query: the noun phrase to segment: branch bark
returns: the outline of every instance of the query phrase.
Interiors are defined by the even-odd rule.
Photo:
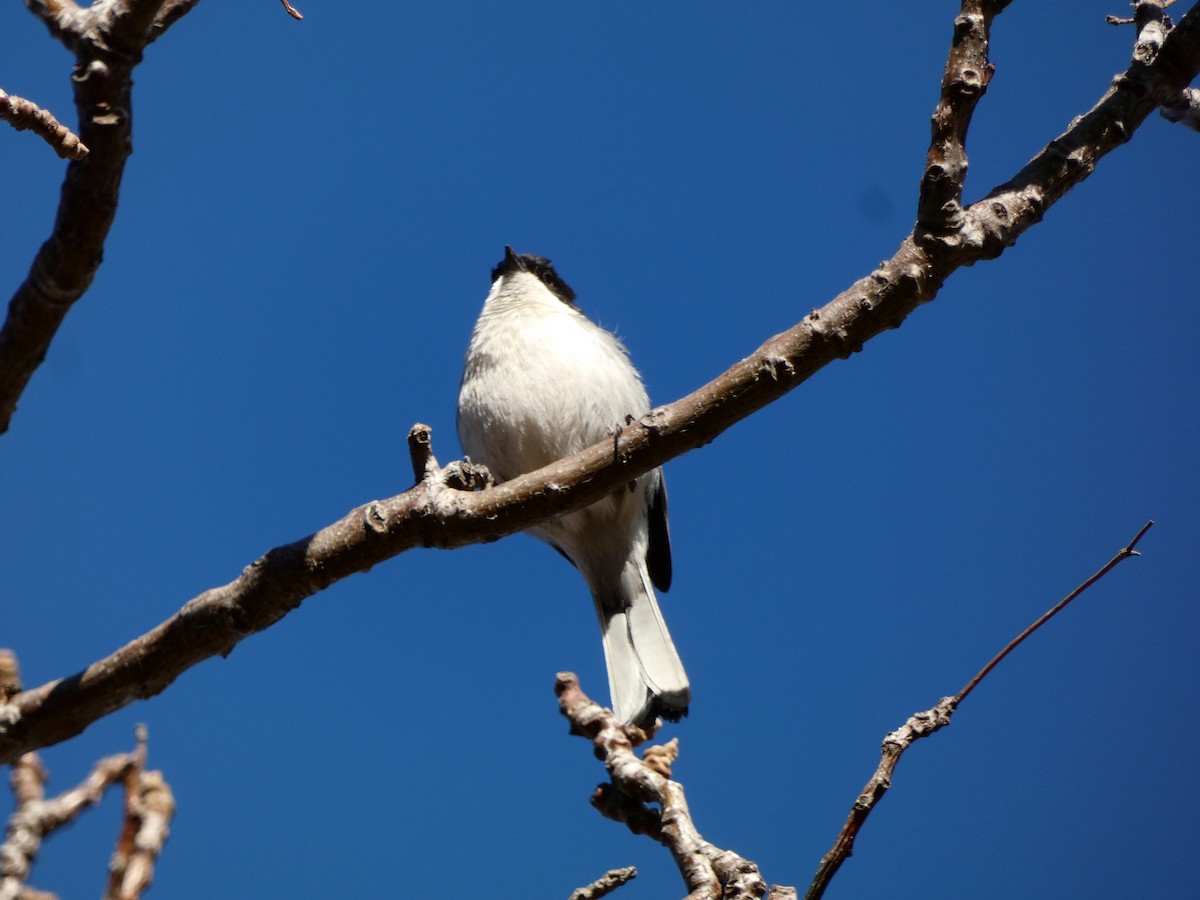
[[[127,771],[124,780],[125,795],[123,823],[109,867],[110,874],[103,900],[137,900],[152,884],[155,864],[169,835],[169,826],[175,810],[173,793],[160,771],[144,771],[144,749],[139,764]],[[140,749],[145,747],[144,725],[139,732]]]
[[[559,673],[555,683],[561,711],[571,724],[571,732],[592,741],[597,757],[604,761],[611,783],[598,787],[592,803],[607,817],[626,823],[635,834],[645,833],[669,848],[689,891],[688,900],[758,900],[768,890],[754,863],[704,840],[692,821],[681,784],[671,779],[671,767],[678,756],[678,740],[648,748],[639,760],[632,748],[646,736],[639,728],[622,726],[611,712],[585,696],[574,673]],[[659,811],[646,806],[651,803],[659,805]]]
[[[70,129],[63,125],[48,111],[27,100],[0,90],[0,120],[8,120],[15,130],[30,130],[41,137],[51,146],[60,157],[75,160],[81,159],[88,154],[89,150]]]
[[[942,81],[940,100],[931,119],[932,137],[919,192],[917,230],[933,234],[954,235],[963,229],[964,219],[961,203],[968,167],[965,145],[968,127],[976,105],[986,91],[995,69],[987,57],[991,22],[1012,0],[989,2],[967,0],[955,20],[953,37]]]
[[[69,164],[52,233],[36,254],[28,276],[10,300],[7,317],[0,331],[0,435],[8,428],[24,388],[45,357],[50,344],[70,308],[88,289],[102,260],[104,243],[115,215],[125,163],[132,151],[132,75],[145,47],[194,4],[169,0],[101,0],[83,9],[72,0],[26,0],[30,10],[46,24],[50,32],[77,55],[73,78],[80,140],[91,152]]]
[[[609,870],[600,878],[590,884],[575,890],[567,900],[594,900],[607,895],[636,877],[637,869],[631,866],[622,868]]]
[[[231,582],[198,595],[162,624],[76,674],[18,695],[0,723],[0,761],[12,761],[26,751],[70,738],[104,715],[162,691],[182,672],[204,659],[229,653],[244,637],[265,629],[330,584],[416,547],[450,548],[496,540],[556,515],[587,505],[628,480],[713,440],[730,426],[786,394],[830,362],[847,357],[874,336],[898,325],[918,306],[934,298],[945,279],[959,268],[995,257],[1012,244],[1072,187],[1089,177],[1099,159],[1124,142],[1155,108],[1181,91],[1200,71],[1200,7],[1198,3],[1167,36],[1152,63],[1135,62],[1115,79],[1097,105],[1032,159],[1014,178],[963,210],[961,227],[953,231],[916,229],[880,267],[698,390],[625,426],[618,436],[540,470],[476,493],[459,489],[471,475],[459,464],[440,469],[433,460],[414,456],[414,470],[424,474],[417,485],[405,493],[357,507],[340,520],[298,541],[268,551]],[[967,0],[963,9],[1000,8]],[[959,104],[957,116],[969,114],[970,107]],[[965,123],[951,129],[965,137]]]
[[[4,842],[0,847],[0,900],[34,900],[55,896],[30,888],[27,882],[43,841],[55,830],[75,820],[86,808],[98,804],[109,787],[121,781],[125,788],[125,818],[111,866],[111,875],[105,900],[137,900],[152,880],[153,865],[166,839],[175,801],[160,772],[144,772],[147,750],[146,726],[138,725],[134,752],[113,755],[100,760],[82,783],[48,800],[44,794],[49,775],[36,752],[26,753],[13,763],[10,779],[16,807],[8,821]],[[15,653],[0,649],[0,698],[7,700],[20,689],[20,675]]]

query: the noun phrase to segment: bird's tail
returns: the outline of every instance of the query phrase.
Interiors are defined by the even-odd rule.
[[[595,598],[600,622],[614,714],[626,724],[649,725],[657,715],[674,722],[687,714],[690,697],[689,682],[658,605],[645,564],[631,560],[624,566],[619,587],[622,596],[616,599]]]

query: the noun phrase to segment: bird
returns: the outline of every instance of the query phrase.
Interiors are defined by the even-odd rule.
[[[461,446],[470,462],[485,465],[496,480],[507,481],[610,438],[624,425],[650,411],[649,399],[641,378],[619,338],[593,322],[576,305],[576,295],[545,257],[518,253],[506,245],[504,258],[492,269],[492,283],[469,341],[458,400],[457,423]],[[613,713],[624,724],[648,727],[659,717],[675,722],[687,714],[691,687],[654,593],[670,589],[672,571],[666,488],[661,469],[655,469],[620,487],[583,509],[552,518],[527,531],[550,545],[579,571],[591,592],[601,629]]]

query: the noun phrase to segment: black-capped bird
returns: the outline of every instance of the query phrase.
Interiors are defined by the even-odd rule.
[[[508,480],[590,447],[651,408],[646,390],[623,345],[614,335],[591,322],[575,304],[575,294],[544,257],[516,253],[508,246],[503,260],[492,270],[493,281],[469,343],[458,403],[458,429],[463,449],[472,461],[486,465],[498,480]],[[555,548],[579,570],[592,594],[602,631],[613,709],[624,723],[647,725],[658,715],[673,721],[686,714],[690,697],[688,680],[659,608],[653,588],[666,592],[672,579],[666,493],[661,469],[655,469],[581,510],[551,519],[528,530]]]

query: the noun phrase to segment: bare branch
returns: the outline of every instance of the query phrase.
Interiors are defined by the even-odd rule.
[[[150,33],[163,16],[169,0],[107,0],[107,2],[94,4],[92,8],[97,14],[96,28],[91,41],[114,52],[124,54],[134,65],[141,60],[143,50],[151,42]]]
[[[932,117],[932,137],[918,199],[918,230],[941,234],[958,232],[963,224],[961,202],[968,166],[965,145],[966,135],[975,106],[986,91],[995,69],[987,56],[991,22],[1011,1],[966,0],[954,24],[954,34],[943,77],[940,100]]]
[[[44,787],[48,775],[37,754],[32,752],[24,755],[13,764],[10,776],[10,783],[16,802],[16,808],[8,821],[4,843],[0,848],[0,858],[4,862],[0,874],[0,900],[15,900],[22,896],[34,862],[40,849],[44,833],[36,810],[44,796]]]
[[[961,231],[947,237],[933,232],[918,236],[925,251],[940,264],[945,253],[956,259],[968,253],[974,261],[996,257],[1041,219],[1047,209],[1073,187],[1087,178],[1104,155],[1129,140],[1151,111],[1164,103],[1173,102],[1200,70],[1200,4],[1188,12],[1164,40],[1151,65],[1134,62],[1129,69],[1115,77],[1106,93],[1090,111],[1072,122],[1069,128],[1039,153],[1009,181],[993,189],[986,197],[968,207]]]
[[[85,32],[92,19],[91,7],[81,7],[72,0],[25,0],[27,8],[46,25],[52,35],[74,53],[78,45],[79,36]]]
[[[1171,4],[1162,0],[1138,0],[1134,4],[1134,14],[1132,22],[1136,26],[1138,34],[1132,54],[1132,62],[1148,65],[1154,61],[1172,24],[1170,18],[1165,15],[1165,7]]]
[[[89,151],[76,135],[58,121],[49,111],[41,108],[29,101],[17,96],[8,94],[0,89],[0,120],[8,120],[16,130],[31,130],[45,140],[60,157],[75,160],[82,159]]]
[[[98,803],[110,785],[125,778],[132,771],[139,770],[145,755],[144,743],[140,742],[135,753],[118,754],[100,760],[84,781],[54,798],[46,800],[44,794],[48,774],[36,753],[25,754],[12,765],[11,783],[18,805],[8,821],[4,845],[0,848],[0,857],[3,861],[3,873],[0,877],[0,900],[15,900],[30,896],[30,889],[25,885],[45,837],[56,829],[71,822],[85,809]]]
[[[407,438],[413,474],[415,483],[419,483],[435,474],[440,468],[432,450],[432,429],[428,426],[418,422],[411,427]]]
[[[1148,16],[1160,17],[1162,10],[1175,4],[1178,0],[1134,0],[1133,5],[1140,12],[1143,19]],[[1108,24],[1120,26],[1134,24],[1140,20],[1136,12],[1134,17],[1121,17],[1114,15],[1106,15],[1105,19]]]
[[[139,725],[136,732],[136,749],[131,753],[119,754],[100,760],[81,784],[49,800],[44,797],[48,774],[37,753],[26,753],[13,763],[10,781],[17,807],[9,819],[4,842],[0,847],[0,900],[35,900],[54,896],[29,888],[27,881],[43,840],[56,829],[74,820],[85,808],[98,804],[109,785],[123,780],[126,788],[126,817],[113,866],[121,863],[123,878],[118,882],[112,879],[106,900],[136,900],[149,883],[154,861],[166,837],[166,825],[175,807],[160,772],[142,774],[147,754],[147,734],[145,726]],[[0,650],[0,694],[5,700],[20,690],[20,678],[16,655],[10,650]],[[113,883],[132,888],[114,894]],[[122,855],[122,844],[128,844],[128,850]]]
[[[282,4],[289,15],[297,20],[301,20],[304,18],[302,14],[286,0],[281,0]]]
[[[151,43],[167,31],[173,23],[184,16],[197,4],[200,0],[165,0],[156,18],[147,35],[147,44]]]
[[[637,876],[637,867],[630,866],[622,868],[609,870],[605,875],[588,885],[577,889],[570,895],[569,900],[594,900],[607,895]]]
[[[37,754],[32,752],[24,755],[13,763],[10,775],[10,786],[14,795],[15,809],[8,821],[4,843],[0,847],[0,900],[20,900],[30,893],[27,883],[36,856],[40,850],[43,834],[38,825],[37,808],[44,798],[44,789],[48,774]],[[7,649],[0,649],[0,695],[5,703],[21,690],[20,670],[16,654]]]
[[[951,717],[961,703],[988,674],[1011,652],[1051,618],[1125,559],[1139,555],[1136,546],[1152,525],[1151,520],[1141,528],[1130,542],[1107,563],[1017,636],[953,697],[944,697],[930,710],[916,713],[900,728],[886,736],[883,742],[881,760],[876,770],[856,800],[847,819],[832,848],[823,858],[805,896],[807,900],[819,900],[842,864],[851,854],[856,837],[872,811],[890,787],[895,768],[904,752],[912,743],[933,733],[950,724]]]
[[[1152,519],[1143,526],[1126,547],[1122,548],[1111,560],[1016,637],[961,689],[951,702],[951,709],[956,708],[1001,661],[1043,625],[1118,564],[1130,557],[1140,555],[1135,547],[1154,524]]]
[[[145,754],[144,745],[140,745],[138,750],[132,753],[115,754],[101,759],[85,779],[77,785],[42,804],[39,819],[44,834],[74,820],[83,810],[100,802],[105,792],[110,785],[123,780],[129,770],[140,765]]]
[[[146,726],[139,726],[138,735],[141,757],[138,765],[130,768],[125,777],[125,795],[123,824],[110,865],[110,876],[103,900],[137,900],[152,883],[155,863],[169,834],[169,824],[175,809],[174,798],[160,771],[144,772]]]
[[[6,431],[25,387],[44,357],[53,338],[73,303],[87,291],[102,260],[104,243],[115,215],[125,162],[131,152],[132,72],[147,44],[194,4],[167,0],[101,0],[83,9],[70,0],[27,0],[30,8],[77,57],[73,82],[79,121],[79,139],[91,152],[68,167],[53,231],[36,255],[27,278],[10,300],[7,317],[0,331],[0,434]]]
[[[641,760],[633,752],[633,739],[644,737],[640,729],[628,729],[619,724],[612,712],[596,704],[582,692],[575,674],[559,673],[555,680],[560,710],[571,724],[571,732],[590,740],[609,773],[612,782],[596,792],[621,797],[616,805],[592,799],[601,812],[629,825],[635,833],[646,833],[669,849],[684,879],[691,900],[760,900],[767,888],[754,863],[704,840],[692,821],[681,783],[671,780],[670,767],[678,755],[677,738],[663,746],[647,748]],[[656,819],[658,828],[634,827]],[[659,804],[660,812],[649,809],[647,803]],[[637,812],[632,821],[624,814],[632,810]],[[623,808],[615,817],[611,813],[615,807]]]

